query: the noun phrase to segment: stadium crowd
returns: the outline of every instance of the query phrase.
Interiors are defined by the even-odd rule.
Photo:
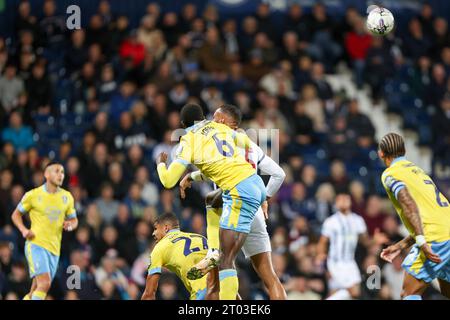
[[[274,269],[286,288],[289,299],[323,299],[328,293],[326,271],[313,259],[322,222],[332,214],[335,193],[343,191],[351,192],[354,211],[363,217],[371,235],[379,228],[394,242],[403,236],[399,221],[385,197],[379,178],[383,169],[376,157],[375,129],[369,117],[360,111],[358,101],[348,97],[345,91],[334,93],[324,74],[335,73],[337,64],[343,60],[353,71],[355,83],[359,88],[370,87],[374,104],[385,98],[385,83],[407,67],[411,70],[405,77],[412,93],[423,101],[432,114],[426,124],[432,132],[431,141],[437,163],[450,165],[450,36],[446,20],[437,16],[427,4],[409,21],[408,30],[400,35],[395,32],[384,38],[372,36],[365,31],[362,13],[348,7],[344,17],[331,16],[324,5],[317,3],[307,10],[296,3],[290,6],[283,19],[284,25],[272,27],[270,6],[261,2],[254,14],[240,18],[221,19],[218,9],[210,5],[201,10],[188,2],[180,12],[162,12],[156,3],[149,3],[137,29],[130,30],[128,17],[112,13],[108,1],[101,0],[97,14],[91,16],[87,28],[74,31],[66,31],[64,18],[56,13],[57,1],[45,0],[41,12],[32,13],[29,1],[22,1],[17,9],[16,34],[10,39],[0,38],[0,123],[0,296],[4,299],[21,299],[31,286],[23,253],[24,240],[11,223],[10,216],[25,192],[44,183],[42,167],[51,159],[63,162],[66,172],[65,187],[74,195],[80,227],[72,233],[64,233],[59,271],[48,296],[55,299],[139,299],[144,286],[149,254],[154,243],[152,237],[153,221],[160,213],[173,212],[180,218],[182,230],[205,234],[205,213],[203,196],[212,188],[205,184],[189,189],[185,200],[180,199],[178,189],[164,190],[158,181],[154,160],[161,151],[170,152],[177,142],[171,139],[171,132],[179,127],[179,111],[186,102],[200,103],[209,117],[225,101],[239,106],[243,114],[243,128],[278,130],[279,143],[272,136],[259,137],[261,146],[278,146],[279,161],[287,175],[280,192],[270,200],[268,228],[272,240]],[[399,299],[403,274],[400,257],[388,265],[379,260],[380,245],[358,247],[356,259],[363,275],[362,299]],[[240,293],[244,299],[268,298],[249,262],[242,257],[238,260]],[[158,292],[159,299],[179,299],[188,297],[179,281],[173,274],[163,273]],[[370,265],[380,265],[382,274],[381,288],[370,290],[365,284]],[[77,265],[81,271],[81,287],[71,286],[71,273],[66,272],[68,265]],[[428,289],[428,298],[438,293]]]

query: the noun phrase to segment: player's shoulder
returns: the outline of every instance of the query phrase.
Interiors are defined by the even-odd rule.
[[[44,191],[43,185],[36,187],[27,191],[24,195],[24,197],[31,197],[38,194],[43,193]]]
[[[363,217],[357,213],[353,212],[351,214],[352,219],[356,220],[356,221],[361,223],[365,223],[365,221]]]
[[[69,193],[71,192],[61,187],[59,189],[60,194],[64,197],[68,199],[73,199],[73,197],[71,193]]]

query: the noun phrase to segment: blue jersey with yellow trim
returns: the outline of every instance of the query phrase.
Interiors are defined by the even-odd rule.
[[[76,218],[76,212],[74,206],[74,200],[70,192],[60,188],[54,193],[47,192],[45,184],[29,191],[24,195],[17,208],[21,214],[29,213],[31,222],[31,229],[35,236],[31,241],[31,243],[41,246],[55,255],[59,256],[60,251],[64,219]]]
[[[191,293],[191,299],[194,299],[197,292],[206,288],[206,277],[196,280],[191,280],[187,279],[187,273],[191,267],[195,265],[203,259],[206,255],[208,250],[207,239],[203,236],[198,234],[182,232],[177,228],[168,232],[155,246],[152,251],[150,258],[150,262],[148,270],[149,275],[162,272],[162,268],[164,267],[175,273],[182,281],[186,288]]]
[[[175,161],[185,164],[193,164],[198,167],[202,173],[216,184],[223,190],[230,190],[240,182],[256,173],[256,170],[248,163],[239,150],[239,148],[245,149],[250,147],[251,141],[245,134],[236,132],[225,125],[212,121],[204,120],[187,129],[187,133],[181,138],[180,143]]]
[[[398,192],[406,186],[408,190],[418,207],[422,222],[425,237],[428,242],[436,241],[437,242],[446,241],[450,239],[450,207],[449,202],[442,194],[428,175],[420,168],[402,156],[394,160],[391,165],[382,174],[382,182],[388,195],[405,226],[413,238],[415,235],[413,229],[405,217],[400,204],[397,199]]]

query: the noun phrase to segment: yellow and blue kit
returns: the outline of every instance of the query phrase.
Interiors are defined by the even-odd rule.
[[[150,258],[150,262],[148,270],[149,275],[163,272],[162,269],[164,267],[175,273],[182,281],[188,291],[189,291],[191,300],[204,300],[206,295],[207,287],[207,276],[197,280],[191,280],[187,279],[187,273],[190,268],[202,260],[206,255],[208,250],[207,239],[201,235],[190,233],[182,232],[178,229],[172,229],[157,243],[152,251]]]
[[[27,240],[25,244],[25,254],[28,262],[30,275],[31,278],[44,273],[50,273],[52,280],[56,273],[59,260],[63,227],[63,224],[66,219],[71,219],[76,217],[76,212],[74,206],[74,200],[71,193],[59,187],[55,193],[49,193],[46,189],[45,184],[28,192],[24,195],[17,207],[18,211],[22,214],[29,213],[31,224],[31,230],[35,236],[32,240]]]
[[[422,222],[424,235],[427,242],[431,247],[433,251],[441,257],[442,262],[438,264],[427,259],[417,245],[414,245],[402,265],[405,270],[416,278],[429,282],[436,278],[439,278],[450,282],[450,207],[449,202],[442,194],[428,175],[421,169],[404,157],[395,158],[390,166],[382,173],[382,181],[387,193],[402,221],[412,237],[416,236],[412,227],[405,217],[402,209],[397,197],[400,190],[406,187],[417,205]]]
[[[167,188],[171,188],[177,183],[189,164],[195,165],[206,177],[214,182],[217,186],[223,190],[223,212],[220,222],[220,228],[249,233],[251,224],[258,209],[266,197],[266,189],[262,180],[257,174],[255,169],[241,154],[238,150],[250,147],[251,141],[245,134],[239,133],[222,124],[212,121],[204,120],[186,129],[187,133],[181,138],[176,158],[167,169],[164,163],[159,164],[157,169],[162,184]]]

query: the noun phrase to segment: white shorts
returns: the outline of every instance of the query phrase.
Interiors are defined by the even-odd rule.
[[[331,276],[329,283],[329,289],[333,290],[344,289],[348,289],[361,282],[361,276],[360,271],[355,261],[342,261],[336,262],[329,260],[327,263],[327,267],[329,272]]]
[[[261,206],[258,210],[252,223],[250,232],[247,236],[246,240],[243,245],[242,250],[246,258],[249,258],[257,254],[268,252],[272,252],[271,247],[270,238],[268,234],[265,220],[263,211],[262,211]]]

